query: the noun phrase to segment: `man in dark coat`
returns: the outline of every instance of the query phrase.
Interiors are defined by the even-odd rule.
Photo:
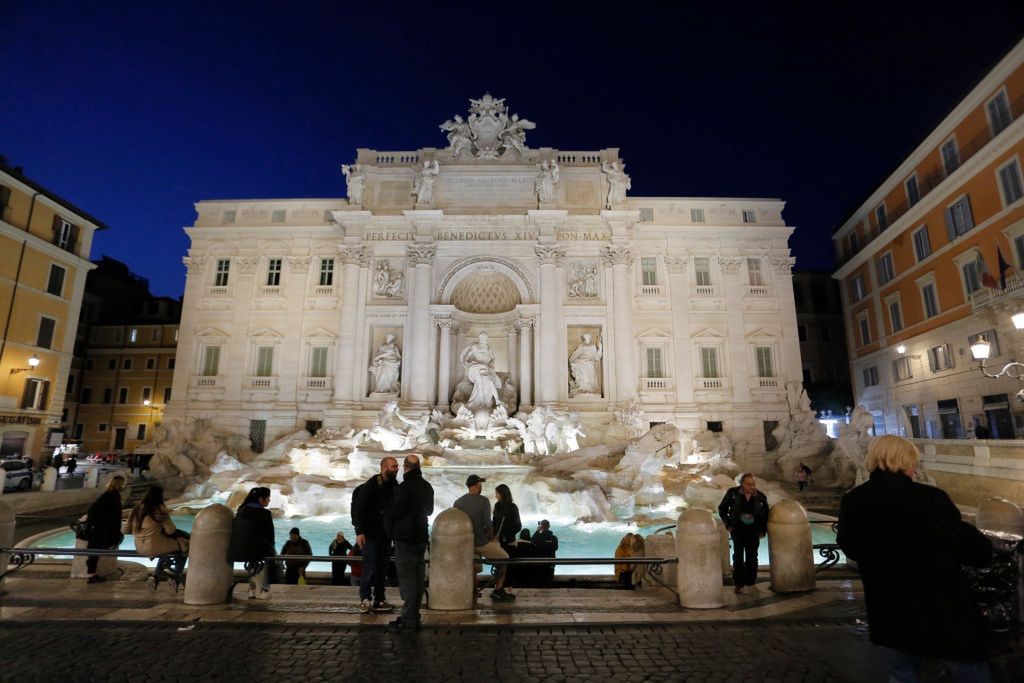
[[[397,568],[400,594],[403,601],[401,616],[388,625],[393,630],[418,630],[421,625],[420,611],[425,585],[425,565],[424,556],[428,540],[428,518],[434,507],[434,492],[432,486],[423,478],[418,455],[412,454],[405,457],[403,465],[403,481],[396,489],[389,515],[392,521],[392,534],[395,544],[395,560]]]
[[[385,601],[385,579],[390,555],[391,539],[388,530],[389,522],[388,511],[393,499],[398,469],[397,460],[391,456],[381,459],[380,474],[373,476],[357,488],[353,495],[351,511],[356,534],[356,545],[361,548],[363,563],[359,585],[360,599],[360,612],[365,614],[374,611],[390,612],[394,607]]]
[[[918,461],[916,446],[898,436],[886,435],[872,440],[865,463],[871,479],[847,493],[841,501],[837,541],[846,555],[857,562],[864,587],[871,641],[886,648],[890,661],[890,680],[919,680],[921,657],[939,658],[955,680],[988,680],[986,621],[971,598],[961,565],[988,566],[992,557],[991,544],[977,529],[962,521],[960,512],[942,490],[911,480]]]
[[[751,473],[744,473],[740,479],[740,486],[728,489],[719,506],[718,511],[731,537],[733,544],[733,577],[735,593],[741,593],[745,586],[753,586],[756,580],[758,565],[758,549],[760,540],[767,534],[769,507],[766,496],[757,490],[755,476]]]
[[[538,557],[555,558],[558,548],[558,539],[550,529],[550,524],[548,520],[541,520],[538,524],[538,528],[531,540]],[[536,575],[541,587],[550,588],[553,584],[553,579],[555,568],[554,564],[538,566]]]

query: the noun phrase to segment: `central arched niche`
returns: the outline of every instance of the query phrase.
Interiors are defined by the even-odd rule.
[[[490,267],[481,267],[461,279],[452,290],[450,301],[458,310],[476,314],[496,314],[510,312],[523,302],[518,287],[508,276]]]

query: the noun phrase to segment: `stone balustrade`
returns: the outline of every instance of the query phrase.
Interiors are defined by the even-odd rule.
[[[954,501],[962,505],[977,506],[990,497],[1004,497],[1012,500],[1019,499],[1024,481],[1024,440],[910,439],[920,451],[922,466],[935,480],[939,487],[946,491]]]

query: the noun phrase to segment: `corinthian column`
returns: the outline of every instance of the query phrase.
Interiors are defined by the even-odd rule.
[[[514,324],[520,334],[519,355],[519,369],[520,409],[525,410],[531,408],[533,404],[533,389],[532,385],[533,367],[533,334],[534,318],[516,320]]]
[[[439,364],[437,376],[437,391],[436,408],[443,411],[447,411],[450,398],[451,356],[451,342],[453,321],[449,318],[438,318],[434,321],[439,329]]]
[[[409,378],[407,386],[408,407],[415,409],[430,409],[432,390],[430,379],[431,363],[430,355],[433,329],[430,316],[430,309],[432,278],[432,268],[436,247],[432,244],[417,244],[408,247],[407,254],[413,270],[409,295],[408,334],[404,356],[404,363],[408,371],[404,374]]]
[[[540,264],[540,312],[539,331],[540,365],[539,369],[540,379],[537,392],[537,403],[549,405],[559,400],[559,380],[564,360],[558,352],[559,327],[561,323],[562,295],[558,270],[564,259],[564,250],[551,244],[534,247]]]
[[[634,353],[634,340],[632,318],[633,289],[631,271],[635,256],[631,247],[619,245],[610,245],[603,250],[602,256],[606,266],[612,268],[613,284],[612,309],[610,319],[613,323],[614,356],[615,362],[616,401],[622,403],[629,401],[637,395],[637,380]]]
[[[361,269],[369,266],[370,254],[369,249],[361,246],[344,246],[339,249],[339,257],[343,265],[342,280],[342,298],[341,319],[335,368],[337,368],[335,382],[335,401],[343,403],[352,403],[359,398],[358,380],[363,378],[365,370],[364,363],[354,361],[355,357],[359,286]]]

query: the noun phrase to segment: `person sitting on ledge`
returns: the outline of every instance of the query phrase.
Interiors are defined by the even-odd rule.
[[[166,559],[161,557],[154,572],[154,586],[165,576],[178,583],[182,582],[189,543],[190,534],[176,528],[164,503],[163,489],[159,486],[155,485],[149,487],[141,502],[136,505],[129,514],[127,528],[135,538],[135,546],[138,553],[149,557],[172,556]]]

